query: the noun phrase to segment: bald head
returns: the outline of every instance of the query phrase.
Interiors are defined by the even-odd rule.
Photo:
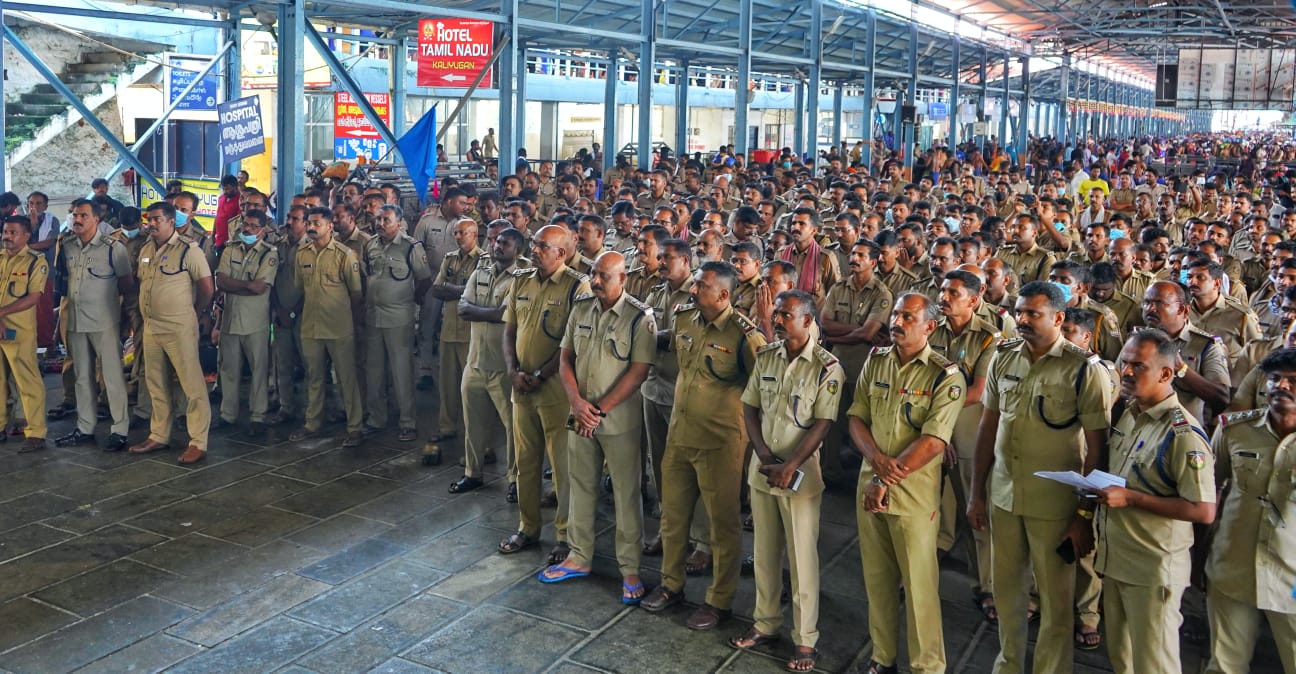
[[[962,271],[970,273],[976,276],[984,283],[986,276],[985,271],[979,266],[971,264],[962,264],[956,267],[956,271]],[[1002,264],[1002,260],[995,258],[991,258],[992,261]]]
[[[593,293],[599,300],[605,309],[609,308],[621,298],[626,277],[626,268],[624,255],[616,251],[607,251],[600,254],[594,261],[590,274],[590,286]]]
[[[546,225],[537,232],[532,242],[533,254],[533,264],[541,273],[542,277],[546,277],[558,270],[573,250],[570,231],[565,227],[556,225]]]

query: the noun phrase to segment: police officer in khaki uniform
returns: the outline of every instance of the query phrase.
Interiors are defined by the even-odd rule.
[[[894,302],[892,291],[874,274],[881,249],[871,241],[862,238],[851,247],[848,267],[850,275],[830,290],[823,304],[820,316],[824,343],[832,348],[834,355],[840,359],[845,375],[837,420],[825,441],[826,473],[830,479],[845,477],[838,454],[847,437],[848,409],[853,401],[854,385],[872,346],[888,343],[889,338],[885,325]]]
[[[444,191],[440,206],[427,209],[414,228],[413,238],[422,243],[429,260],[439,265],[447,253],[457,248],[453,235],[453,224],[468,215],[472,209],[468,195],[462,188],[453,187]],[[419,390],[430,390],[434,384],[433,366],[437,332],[442,314],[441,301],[431,292],[424,295],[420,314],[417,341],[420,377],[418,384]]]
[[[355,363],[354,314],[361,309],[362,283],[358,262],[353,252],[333,237],[332,212],[322,207],[309,210],[305,238],[298,247],[294,282],[302,292],[302,301],[296,313],[301,317],[301,345],[307,380],[307,400],[303,426],[292,433],[289,439],[294,442],[317,435],[323,423],[326,385],[329,379],[326,358],[331,359],[346,415],[347,436],[342,447],[358,447],[362,440],[363,410]]]
[[[958,365],[933,351],[927,341],[938,325],[938,303],[912,291],[897,299],[888,327],[894,347],[874,347],[861,372],[849,416],[852,441],[864,457],[857,493],[857,513],[873,650],[871,667],[894,668],[898,654],[899,586],[904,585],[910,667],[913,672],[944,672],[945,658],[938,587],[939,569],[936,556],[941,486],[940,460],[951,438],[966,391],[966,383]]]
[[[150,432],[147,441],[130,447],[130,452],[142,454],[168,448],[172,424],[171,372],[175,373],[187,402],[186,425],[190,438],[188,447],[179,458],[181,464],[191,464],[205,459],[211,413],[205,380],[199,363],[198,335],[210,332],[210,311],[214,285],[208,261],[197,244],[181,236],[175,225],[175,209],[164,201],[150,205],[147,210],[146,227],[150,238],[141,249],[139,261],[140,311],[144,320],[146,383],[153,402]]]
[[[403,212],[398,205],[382,205],[376,217],[377,234],[365,242],[363,249],[363,272],[368,280],[365,284],[368,335],[365,375],[367,379],[367,431],[375,432],[386,427],[388,419],[387,381],[390,381],[398,413],[399,442],[408,442],[416,439],[413,361],[415,310],[432,277],[432,273],[422,245],[406,234]]]
[[[135,403],[131,424],[146,420],[151,414],[151,405],[144,380],[143,357],[143,320],[139,310],[138,266],[140,250],[149,237],[142,235],[142,223],[137,220],[129,225],[123,225],[109,235],[114,241],[121,242],[125,249],[131,271],[129,286],[121,290],[121,333],[131,335],[134,356],[126,380],[128,399],[134,397]]]
[[[1219,339],[1199,329],[1190,322],[1188,295],[1181,285],[1166,281],[1156,281],[1148,288],[1143,299],[1144,323],[1149,327],[1159,328],[1174,338],[1179,345],[1180,361],[1176,366],[1174,386],[1184,407],[1196,419],[1206,419],[1208,410],[1212,414],[1227,408],[1231,383],[1225,347]]]
[[[464,420],[458,417],[463,405],[459,391],[469,349],[469,325],[459,317],[457,303],[463,292],[468,276],[475,270],[485,253],[478,246],[478,225],[472,219],[462,218],[453,223],[451,228],[457,249],[445,253],[431,291],[443,304],[439,357],[439,393],[440,407],[438,431],[431,436],[423,451],[426,463],[431,458],[432,465],[439,463],[440,449],[438,443],[456,437]]]
[[[279,408],[269,422],[277,425],[293,421],[302,415],[302,405],[296,391],[295,372],[301,363],[301,323],[299,309],[304,295],[296,282],[297,267],[296,258],[300,243],[304,239],[308,209],[304,206],[293,206],[288,213],[276,249],[279,259],[278,270],[271,294],[271,303],[274,325],[274,372]]]
[[[59,250],[59,265],[66,277],[66,298],[60,315],[66,326],[68,342],[73,360],[87,365],[76,368],[77,406],[77,425],[73,431],[55,441],[59,447],[93,442],[96,421],[95,368],[90,365],[97,359],[110,364],[120,364],[121,345],[120,320],[121,289],[132,289],[134,279],[125,245],[100,231],[90,200],[78,199],[73,204],[71,235],[62,241]],[[103,448],[109,451],[119,451],[126,448],[129,425],[126,384],[121,366],[100,368],[113,425]]]
[[[221,318],[219,343],[220,353],[219,377],[222,396],[219,417],[213,421],[213,429],[234,425],[238,419],[240,399],[240,383],[244,359],[251,374],[249,391],[250,437],[258,437],[264,433],[265,416],[268,407],[269,325],[270,291],[277,277],[278,265],[278,251],[264,240],[268,218],[264,211],[247,211],[243,214],[241,228],[221,254],[216,273],[216,287],[225,294],[224,308]]]
[[[1185,265],[1187,273],[1187,287],[1192,298],[1189,316],[1193,324],[1206,333],[1216,336],[1223,343],[1230,364],[1236,359],[1247,344],[1262,337],[1256,317],[1244,303],[1220,291],[1224,276],[1223,267],[1207,259],[1199,259]]]
[[[957,468],[958,474],[949,476],[951,480],[960,479],[959,490],[952,488],[943,493],[941,525],[937,548],[948,550],[954,543],[958,513],[953,510],[960,505],[955,495],[961,490],[964,509],[971,487],[975,456],[976,433],[983,408],[982,403],[990,362],[1002,336],[995,327],[976,315],[975,310],[982,286],[981,278],[969,271],[957,269],[945,275],[938,303],[942,319],[928,340],[933,351],[956,364],[968,385],[945,456],[947,465]],[[994,589],[991,571],[990,542],[987,532],[972,530],[972,536],[976,559],[974,598],[984,614],[994,615]]]
[[[1109,654],[1117,674],[1181,673],[1179,652],[1180,600],[1189,583],[1194,524],[1210,524],[1215,516],[1214,462],[1204,429],[1180,404],[1172,386],[1178,351],[1176,342],[1159,329],[1138,332],[1126,342],[1121,355],[1121,394],[1128,406],[1111,431],[1110,472],[1126,480],[1126,487],[1109,487],[1097,493],[1098,552],[1095,569],[1104,576],[1104,608]]]
[[[1292,446],[1296,430],[1296,349],[1286,348],[1272,352],[1259,363],[1267,392],[1264,408],[1223,415],[1211,444],[1217,484],[1230,483],[1225,501],[1221,504],[1206,565],[1208,614],[1211,634],[1209,674],[1227,674],[1249,671],[1263,616],[1272,632],[1284,672],[1296,672],[1296,602],[1290,594],[1296,583],[1296,531],[1288,524],[1296,520],[1296,451]]]
[[[554,521],[558,543],[547,558],[550,565],[564,560],[571,549],[566,542],[568,509],[567,488],[568,465],[566,421],[571,409],[558,378],[559,350],[575,297],[590,292],[587,278],[562,264],[573,248],[572,237],[566,227],[550,225],[540,229],[532,242],[534,267],[514,270],[514,281],[505,302],[503,356],[513,390],[513,427],[518,469],[517,485],[520,521],[518,531],[499,544],[501,554],[512,554],[537,545],[542,523],[540,509],[542,473],[541,467],[546,457],[550,464],[558,503]]]
[[[1092,549],[1092,522],[1077,514],[1077,501],[1067,486],[1034,477],[1038,470],[1089,472],[1097,465],[1105,446],[1111,397],[1110,381],[1097,356],[1068,342],[1060,333],[1066,303],[1060,289],[1046,282],[1030,282],[1022,287],[1016,305],[1019,339],[1002,341],[990,365],[977,439],[976,460],[969,511],[970,524],[977,529],[990,528],[993,574],[1001,651],[996,660],[996,671],[1024,671],[1026,667],[1027,610],[1029,583],[1022,569],[1032,565],[1040,597],[1041,625],[1034,658],[1035,672],[1066,672],[1072,669],[1075,569],[1056,552],[1060,545],[1071,547],[1078,558]]]
[[[731,254],[728,260],[734,266],[738,273],[738,286],[735,291],[733,304],[736,309],[751,319],[760,283],[760,266],[763,258],[758,245],[751,241],[745,241],[733,245]]]
[[[4,280],[5,290],[0,297],[0,344],[0,390],[7,394],[11,389],[8,378],[12,375],[23,410],[29,411],[25,442],[19,449],[20,454],[45,448],[46,421],[42,412],[45,408],[45,388],[36,358],[36,305],[45,289],[50,269],[44,255],[27,247],[31,234],[31,223],[26,216],[11,215],[5,218],[3,228],[3,255],[0,259],[0,277]],[[0,427],[8,428],[8,408],[0,412]],[[85,367],[91,377],[94,372],[93,367]],[[92,398],[81,403],[95,405]]]
[[[663,283],[660,244],[671,237],[665,228],[657,225],[648,225],[638,233],[635,245],[634,264],[627,273],[626,291],[638,299],[646,302],[653,288]]]
[[[1113,361],[1118,357],[1123,342],[1119,319],[1111,309],[1089,298],[1090,278],[1087,266],[1068,260],[1064,260],[1055,263],[1050,267],[1048,280],[1063,290],[1069,308],[1076,308],[1092,312],[1096,318],[1089,348],[1106,360]]]
[[[1020,283],[1024,284],[1034,281],[1047,280],[1049,269],[1056,260],[1053,254],[1039,247],[1037,241],[1039,223],[1033,214],[1019,214],[1015,219],[1009,229],[1011,246],[1006,246],[997,251],[997,257],[1004,260],[1012,269],[1014,274]]]
[[[595,516],[604,461],[612,480],[616,531],[616,555],[623,582],[621,602],[636,605],[645,593],[639,574],[643,540],[642,471],[640,443],[643,418],[640,388],[656,355],[656,327],[652,309],[623,291],[626,277],[624,255],[609,250],[596,258],[590,281],[591,295],[577,297],[562,343],[560,377],[571,407],[568,443],[570,482],[570,515],[568,532],[571,552],[567,559],[540,572],[539,581],[552,583],[589,574],[595,552]]]
[[[793,639],[798,649],[786,667],[794,671],[810,671],[817,660],[819,585],[818,533],[824,484],[819,463],[819,449],[837,415],[845,375],[835,355],[813,342],[814,298],[807,292],[794,290],[781,293],[775,298],[774,329],[780,340],[757,350],[757,362],[742,397],[745,428],[756,452],[747,474],[755,537],[753,558],[756,586],[755,625],[745,634],[729,640],[735,648],[749,648],[777,639],[783,623],[782,595],[782,558],[785,550],[790,561],[793,611]]]
[[[491,463],[489,443],[499,435],[491,431],[493,418],[497,418],[502,428],[506,454],[506,473],[509,483],[506,501],[517,502],[517,469],[513,427],[512,387],[505,368],[502,350],[504,304],[515,277],[512,271],[530,262],[519,255],[526,245],[525,237],[507,221],[498,221],[506,226],[494,239],[489,259],[484,256],[465,284],[465,290],[458,304],[459,317],[469,323],[470,342],[461,391],[464,418],[474,422],[465,425],[464,448],[464,476],[450,485],[450,493],[465,493],[483,485],[482,463]]]
[[[741,422],[741,394],[755,362],[755,350],[766,342],[754,323],[733,309],[729,301],[737,282],[736,271],[726,262],[708,262],[696,273],[693,291],[697,304],[677,308],[671,329],[672,347],[678,358],[679,370],[663,462],[662,539],[663,553],[662,582],[641,605],[653,613],[681,601],[685,578],[685,560],[689,526],[699,495],[710,523],[710,539],[713,552],[713,579],[704,603],[685,623],[691,630],[713,629],[730,611],[736,589],[742,552],[739,489],[747,438]]]

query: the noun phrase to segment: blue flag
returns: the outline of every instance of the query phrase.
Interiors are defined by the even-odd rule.
[[[429,180],[435,176],[437,163],[436,142],[436,106],[434,105],[425,115],[398,140],[398,147],[407,167],[412,181],[422,201],[427,202],[427,192]]]

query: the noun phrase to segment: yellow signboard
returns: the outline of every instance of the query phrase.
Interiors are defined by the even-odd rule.
[[[197,215],[205,216],[206,221],[199,221],[206,230],[210,231],[212,222],[216,215],[221,192],[219,180],[211,179],[181,179],[184,190],[194,193],[198,198]],[[146,209],[149,205],[164,200],[164,195],[159,193],[146,182],[141,185],[140,203],[142,209]]]

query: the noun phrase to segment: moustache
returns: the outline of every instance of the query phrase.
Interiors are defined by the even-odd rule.
[[[892,327],[889,332],[894,336],[902,337],[905,336],[904,330],[900,328],[896,328]]]

